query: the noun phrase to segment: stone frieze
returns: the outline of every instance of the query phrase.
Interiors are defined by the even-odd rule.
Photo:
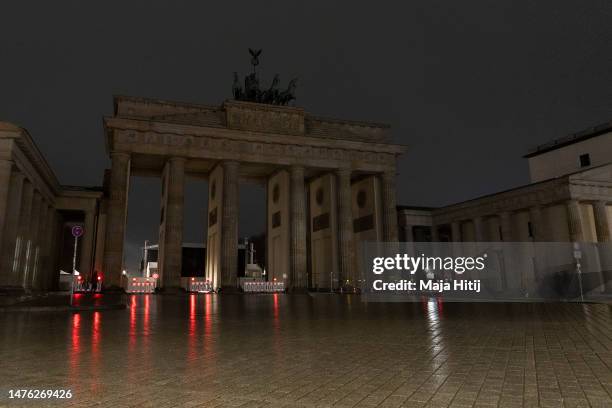
[[[357,162],[372,163],[391,167],[395,166],[395,155],[391,153],[366,151],[332,147],[310,146],[305,145],[250,141],[225,138],[171,134],[151,132],[140,132],[129,130],[115,130],[114,135],[115,145],[142,145],[175,147],[191,151],[216,152],[227,154],[229,158],[233,155],[246,154],[258,155],[264,157],[293,157],[303,159],[322,160],[330,160],[346,162]]]

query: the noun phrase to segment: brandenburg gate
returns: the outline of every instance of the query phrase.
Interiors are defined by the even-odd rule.
[[[360,243],[366,241],[397,241],[396,188],[396,160],[406,147],[390,143],[389,125],[315,117],[301,108],[232,100],[226,101],[220,107],[120,96],[114,98],[114,116],[104,118],[107,151],[112,161],[104,253],[104,270],[106,286],[120,287],[130,179],[131,175],[159,176],[162,182],[158,264],[161,286],[167,288],[180,287],[184,191],[185,177],[192,176],[207,179],[209,188],[206,276],[216,289],[231,290],[237,288],[239,184],[241,180],[258,182],[266,186],[267,206],[267,267],[269,279],[284,279],[291,290],[304,290],[308,288],[329,288],[335,281],[342,285],[354,286],[359,278],[355,259]]]

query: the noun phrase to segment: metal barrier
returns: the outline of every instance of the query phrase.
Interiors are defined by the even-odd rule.
[[[83,277],[79,275],[75,277],[73,274],[73,292],[88,292],[89,290],[88,286],[89,284],[84,281]]]
[[[154,293],[155,291],[157,280],[154,278],[136,277],[128,278],[126,292],[129,293]]]
[[[213,292],[213,288],[209,281],[208,281],[203,278],[199,278],[191,277],[188,282],[186,286],[186,291],[191,292],[208,293]]]
[[[246,293],[271,293],[284,292],[285,288],[284,282],[253,281],[242,281],[241,286],[242,290]]]
[[[86,282],[81,275],[73,276],[73,292],[76,293],[97,292],[101,292],[102,286],[101,277],[94,283]]]

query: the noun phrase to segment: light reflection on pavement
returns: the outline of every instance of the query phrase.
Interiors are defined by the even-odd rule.
[[[6,399],[9,389],[71,389],[74,396],[69,402],[29,401],[34,406],[72,404],[79,406],[98,403],[104,406],[259,406],[274,405],[324,406],[470,406],[474,404],[518,406],[529,405],[571,406],[612,404],[612,319],[609,305],[585,304],[452,304],[429,298],[419,303],[362,303],[358,296],[313,295],[194,295],[128,295],[127,309],[77,313],[55,312],[0,312],[0,404],[14,405]]]

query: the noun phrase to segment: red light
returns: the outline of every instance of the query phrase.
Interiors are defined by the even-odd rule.
[[[154,275],[153,273],[153,278],[156,279],[160,276],[156,273]]]
[[[191,280],[194,281],[195,281],[195,278],[192,277]]]
[[[136,281],[136,278],[133,278],[133,281]]]
[[[99,276],[97,277],[98,281],[101,281],[103,279],[101,278],[103,277]]]
[[[77,276],[79,277],[77,278],[79,281],[83,279],[82,278],[81,276]]]

